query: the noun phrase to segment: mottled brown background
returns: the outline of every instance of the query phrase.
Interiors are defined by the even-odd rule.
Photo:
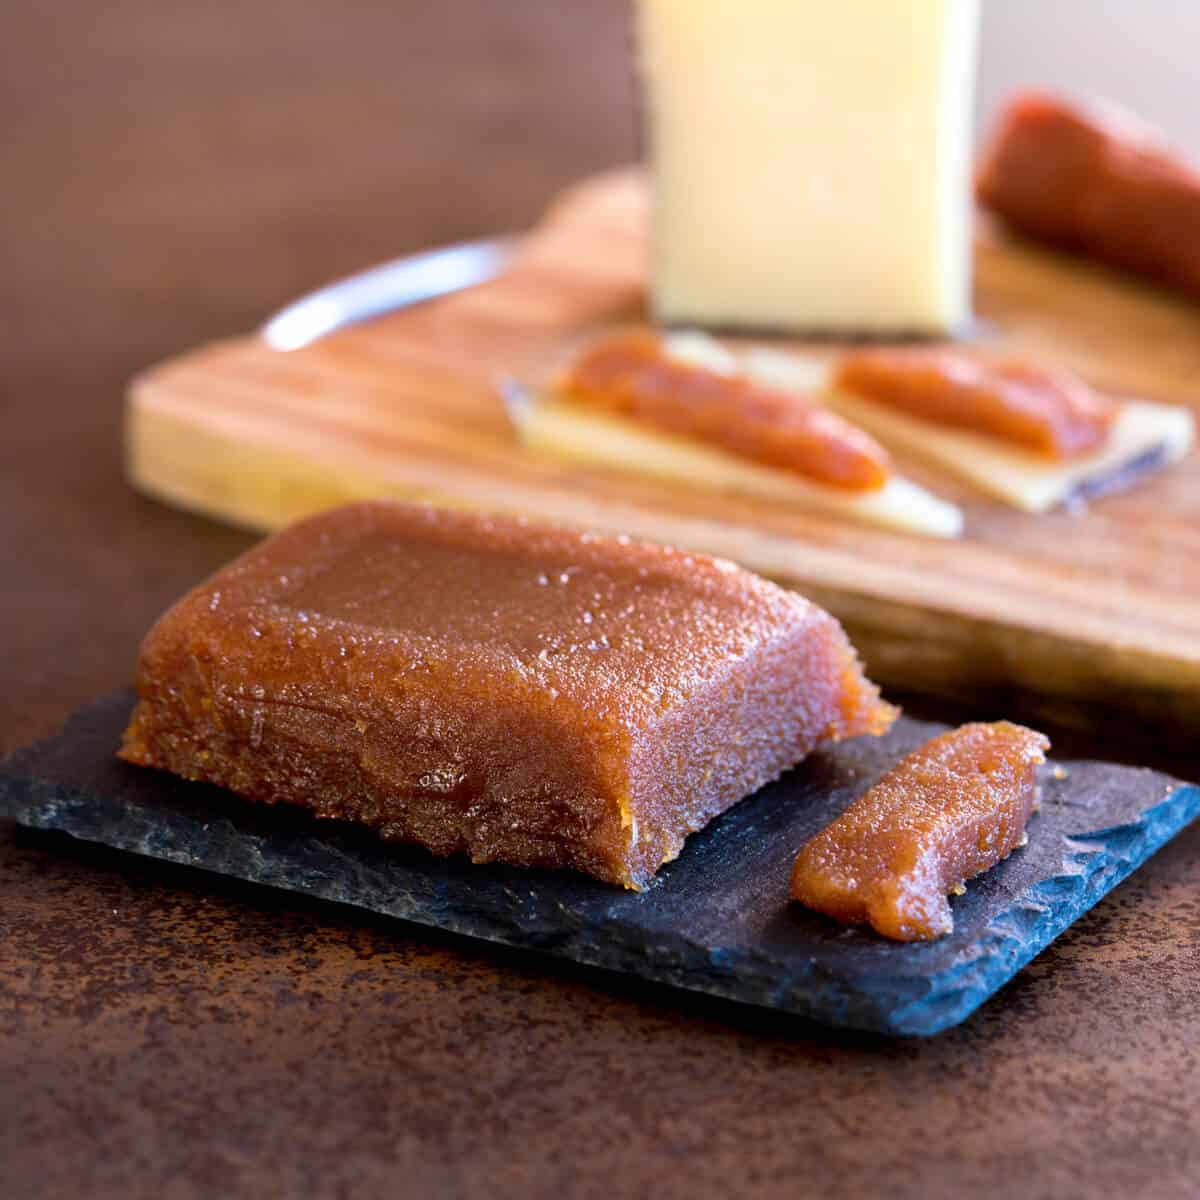
[[[1200,1194],[1200,827],[1181,837],[960,1030],[928,1043],[893,1043],[840,1035],[48,839],[0,828],[0,1196],[639,1196],[1192,1196]],[[428,244],[527,224],[563,182],[631,156],[636,140],[620,0],[247,0],[232,6],[169,0],[0,4],[0,628],[0,750],[50,731],[71,707],[126,681],[139,634],[174,596],[248,543],[248,537],[137,498],[121,484],[118,417],[124,381],[144,364],[214,336],[243,331],[294,293],[376,260]],[[983,109],[1016,80],[1057,80],[1125,95],[1198,147],[1191,54],[1200,18],[1183,0],[989,0]],[[1200,766],[1187,741],[1130,729],[1128,740],[1090,748],[1127,757],[1148,739],[1159,760]]]

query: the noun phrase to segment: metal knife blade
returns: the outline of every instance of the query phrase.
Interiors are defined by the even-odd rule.
[[[503,237],[456,244],[404,257],[348,277],[313,292],[279,310],[262,326],[261,337],[274,349],[285,351],[301,348],[338,329],[393,310],[407,307],[482,283],[500,274],[515,252],[516,238]]]

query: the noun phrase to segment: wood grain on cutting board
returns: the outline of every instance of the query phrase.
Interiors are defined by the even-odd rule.
[[[969,532],[960,543],[917,539],[787,510],[759,501],[535,458],[516,443],[495,385],[504,375],[533,375],[567,341],[596,326],[645,318],[647,200],[641,176],[624,171],[581,184],[555,203],[504,276],[479,288],[381,318],[288,354],[271,350],[255,335],[209,346],[149,370],[130,386],[127,424],[128,470],[133,483],[157,497],[242,525],[268,530],[321,508],[356,498],[385,495],[508,510],[642,536],[727,556],[803,591],[842,617],[876,677],[895,687],[965,694],[1015,687],[1062,705],[1097,703],[1190,727],[1200,723],[1200,465],[1196,457],[1127,494],[1099,501],[1084,514],[1018,514],[937,478],[936,489],[964,504]],[[985,229],[977,247],[976,305],[981,338],[1071,366],[1110,390],[1197,406],[1200,389],[1200,308],[1089,266],[1004,241]]]

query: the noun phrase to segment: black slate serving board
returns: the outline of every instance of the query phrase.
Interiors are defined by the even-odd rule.
[[[60,735],[17,753],[0,766],[0,813],[25,825],[348,904],[461,933],[541,951],[838,1025],[895,1034],[932,1034],[963,1020],[1061,932],[1200,812],[1200,789],[1148,770],[1079,761],[1046,772],[1043,805],[1029,826],[1029,845],[979,879],[954,903],[955,931],[940,942],[918,945],[891,944],[868,931],[844,929],[787,901],[789,870],[798,848],[902,755],[942,727],[904,719],[886,739],[863,739],[821,752],[690,839],[683,854],[642,894],[627,893],[576,875],[470,864],[461,858],[437,859],[418,849],[388,845],[349,825],[315,821],[301,811],[253,806],[226,792],[121,763],[112,756],[134,698],[123,691],[77,712]]]

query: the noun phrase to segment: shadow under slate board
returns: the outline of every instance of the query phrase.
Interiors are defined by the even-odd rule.
[[[972,884],[953,904],[956,930],[938,943],[891,944],[866,930],[846,930],[787,901],[788,874],[797,849],[895,761],[941,727],[905,719],[884,739],[862,739],[819,753],[691,838],[681,856],[641,895],[569,874],[473,865],[461,858],[438,859],[419,849],[385,844],[360,828],[313,820],[302,811],[249,805],[230,793],[121,763],[112,756],[134,698],[123,691],[79,711],[58,736],[20,751],[0,766],[0,813],[25,825],[467,934],[846,1027],[903,1035],[930,1035],[962,1021],[1045,946],[1200,812],[1200,789],[1151,771],[1092,762],[1065,763],[1065,778],[1047,770],[1042,807],[1029,826],[1029,845]]]

